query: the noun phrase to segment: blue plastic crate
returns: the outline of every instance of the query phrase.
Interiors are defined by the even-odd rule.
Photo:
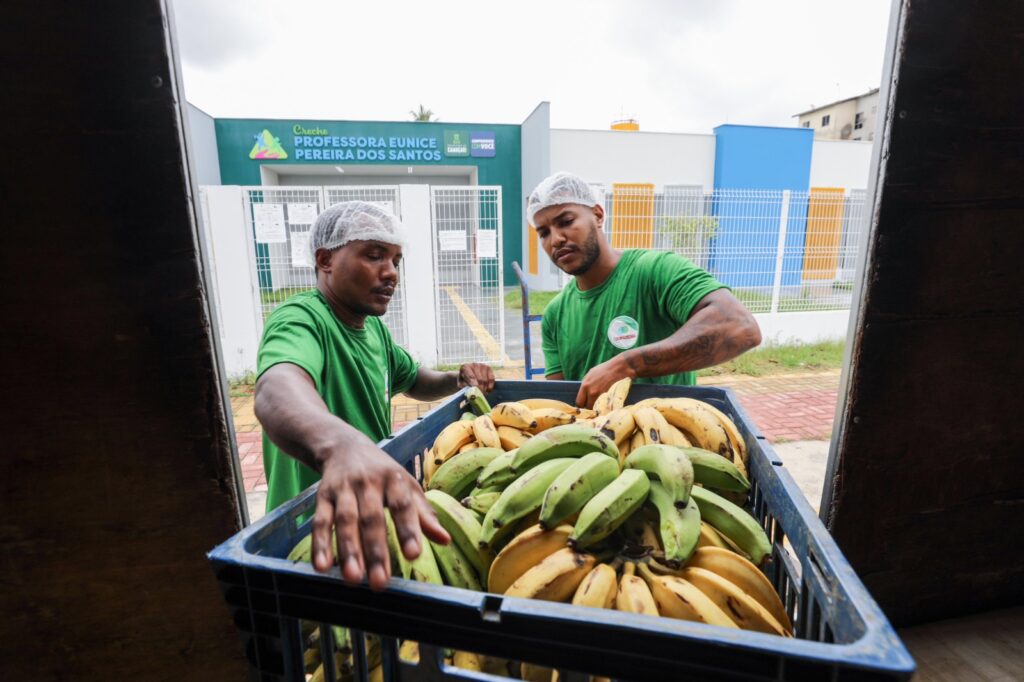
[[[304,681],[299,620],[348,626],[358,634],[368,632],[381,634],[384,680],[503,679],[444,666],[436,645],[535,663],[566,671],[561,680],[587,679],[579,672],[625,680],[708,680],[837,681],[908,680],[916,665],[889,623],[837,547],[780,460],[728,390],[710,387],[635,385],[628,396],[631,403],[650,397],[688,396],[707,401],[733,418],[748,444],[753,509],[774,544],[773,557],[766,570],[788,608],[797,636],[784,638],[752,632],[727,630],[696,623],[494,595],[395,579],[387,591],[375,594],[363,587],[345,587],[334,568],[327,576],[283,558],[309,527],[298,520],[314,507],[315,486],[214,549],[208,556],[243,639],[253,680]],[[460,393],[384,442],[382,448],[411,471],[442,428],[460,416]],[[491,403],[532,397],[574,401],[578,382],[501,381],[488,397]],[[398,661],[396,638],[421,641],[420,665]],[[355,680],[365,679],[364,653],[357,645]],[[321,637],[326,660],[330,637]]]

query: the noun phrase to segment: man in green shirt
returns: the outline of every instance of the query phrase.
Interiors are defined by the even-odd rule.
[[[487,364],[465,364],[456,372],[441,372],[419,367],[405,350],[395,344],[382,320],[398,282],[402,248],[401,225],[395,216],[373,204],[355,201],[333,205],[319,215],[310,233],[310,252],[315,260],[316,289],[293,296],[269,315],[258,354],[255,412],[264,429],[264,462],[268,483],[267,510],[273,509],[320,479],[313,519],[313,564],[318,571],[328,571],[333,563],[330,529],[335,528],[339,568],[346,582],[358,583],[366,576],[372,589],[383,589],[390,575],[383,507],[390,509],[404,555],[411,560],[419,555],[421,532],[433,541],[449,542],[415,478],[375,445],[391,433],[390,397],[399,392],[421,400],[435,400],[468,385],[491,391],[495,377]]]
[[[635,249],[621,251],[610,247],[603,229],[604,212],[586,181],[570,173],[557,173],[542,181],[528,198],[527,216],[554,265],[575,278],[547,305],[541,325],[546,378],[582,381],[576,404],[588,407],[616,381],[627,376],[640,383],[695,384],[695,370],[727,361],[760,344],[760,329],[748,310],[709,273],[674,253]]]

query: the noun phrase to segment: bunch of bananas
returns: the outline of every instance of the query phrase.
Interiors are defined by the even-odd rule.
[[[733,421],[711,405],[691,398],[656,398],[625,405],[631,384],[628,379],[616,383],[588,410],[550,399],[530,399],[491,405],[477,389],[467,391],[465,413],[441,431],[421,460],[425,495],[453,542],[445,546],[423,540],[424,552],[411,563],[403,557],[390,516],[387,529],[395,576],[461,588],[702,622],[792,637],[792,623],[774,587],[758,567],[771,555],[771,544],[760,523],[745,510],[749,488],[746,445]],[[525,679],[552,679],[551,670],[465,652],[449,652],[452,664],[476,671],[519,674]],[[401,651],[407,660],[419,656],[416,642],[403,642]]]

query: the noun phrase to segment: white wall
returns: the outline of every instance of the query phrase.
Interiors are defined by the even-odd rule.
[[[530,236],[525,213],[526,201],[535,186],[552,172],[551,157],[550,103],[542,101],[523,122],[521,128],[521,165],[522,197],[508,197],[505,201],[514,200],[519,201],[523,211],[522,225],[518,226],[521,234],[522,258],[520,265],[528,285],[532,288],[540,290],[555,290],[560,288],[560,272],[551,262],[537,240],[537,275],[531,274],[529,268],[529,242]],[[511,225],[504,229],[512,229]]]
[[[715,156],[715,137],[711,135],[640,132],[552,129],[551,134],[551,172],[568,171],[579,175],[590,182],[610,185],[615,182],[628,183],[653,183],[660,188],[666,185],[700,185],[709,191],[713,187]]]
[[[850,310],[836,310],[834,311],[818,311],[753,314],[760,328],[764,344],[771,345],[794,343],[813,343],[821,341],[845,340],[849,323]]]
[[[185,111],[187,116],[188,150],[193,162],[196,174],[195,181],[197,185],[221,185],[218,150],[216,139],[214,119],[190,103],[186,103]]]
[[[868,184],[873,143],[864,141],[838,141],[815,139],[813,143],[810,178],[810,187],[839,187],[849,189],[865,189]]]

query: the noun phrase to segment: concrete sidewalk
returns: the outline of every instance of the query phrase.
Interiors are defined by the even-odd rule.
[[[821,487],[838,390],[839,370],[821,372],[755,377],[732,375],[701,377],[699,385],[714,385],[731,389],[751,418],[777,450],[815,508],[821,496]],[[258,518],[262,513],[267,488],[262,459],[262,431],[253,413],[253,396],[240,394],[232,398],[232,410],[245,490],[252,515]],[[425,414],[439,403],[423,403],[401,395],[392,400],[392,416],[395,429]],[[513,366],[495,371],[499,379],[522,379],[522,368]]]

